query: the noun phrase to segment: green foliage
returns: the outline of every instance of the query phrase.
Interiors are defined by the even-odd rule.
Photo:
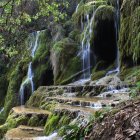
[[[123,64],[127,63],[126,61],[127,59],[129,64],[130,62],[131,61],[137,63],[139,61],[140,55],[140,46],[139,48],[140,40],[140,26],[139,28],[140,22],[140,6],[133,1],[129,0],[124,4],[122,11],[121,22],[121,23],[119,43],[121,58],[122,65]]]
[[[81,2],[79,5],[79,7],[77,11],[73,14],[73,17],[72,17],[75,24],[79,24],[81,21],[81,20],[85,21],[84,20],[85,15],[90,14],[92,14],[94,10],[95,11],[99,6],[103,5],[107,5],[107,4],[106,0],[95,0],[97,1],[92,1],[85,3]]]
[[[35,10],[34,13],[31,14],[29,9],[28,11],[25,3],[24,5],[25,1],[19,0],[9,0],[7,1],[0,1],[0,8],[2,9],[0,21],[0,46],[1,46],[5,45],[4,49],[6,49],[6,54],[10,57],[14,56],[18,54],[17,48],[19,49],[18,43],[21,43],[27,36],[27,32],[29,31],[25,29],[27,25],[29,26],[36,21],[42,17],[47,18],[50,16],[52,17],[54,22],[58,22],[60,20],[64,20],[67,15],[66,16],[65,10],[60,10],[63,9],[67,9],[69,5],[70,4],[66,1],[62,1],[56,2],[58,1],[42,0],[30,1],[28,2],[32,4],[27,5],[29,6],[28,8],[32,7],[33,2],[36,6],[33,7],[37,10]],[[7,37],[8,35],[8,39]],[[19,37],[20,35],[20,39]]]
[[[34,115],[29,119],[28,124],[30,126],[36,126],[37,128],[39,121],[39,120],[38,116]]]
[[[70,116],[65,115],[60,118],[62,119],[60,119],[58,124],[59,128],[69,124],[70,120],[71,120]]]
[[[58,10],[60,7],[64,7],[67,8],[69,4],[70,3],[62,1],[60,2],[55,2],[55,1],[50,4],[49,0],[40,0],[38,1],[39,5],[39,12],[33,17],[36,19],[41,16],[50,16],[52,13],[54,20],[55,21],[59,21],[60,19],[64,19],[66,17],[66,13],[64,13]]]
[[[14,128],[18,126],[26,123],[28,118],[24,115],[22,115],[18,117],[14,114],[10,114],[12,115],[9,115],[6,121],[6,122],[8,125],[8,130],[11,130],[9,129]]]
[[[74,140],[72,139],[77,140],[77,139],[79,140],[81,139],[82,140],[86,134],[87,135],[92,129],[93,123],[96,121],[101,121],[99,120],[103,119],[105,112],[106,111],[96,111],[95,114],[89,116],[88,121],[89,119],[89,123],[85,126],[81,127],[81,125],[79,125],[75,122],[76,123],[71,123],[63,125],[64,126],[60,128],[58,132],[60,136],[63,136],[63,139],[66,140]]]
[[[130,97],[133,98],[137,97],[139,95],[140,91],[140,81],[136,83],[136,87],[132,88],[130,93]]]
[[[48,135],[57,129],[57,125],[59,121],[60,118],[59,115],[50,115],[47,121],[44,129],[44,133],[47,135]]]
[[[18,105],[18,99],[17,99],[20,86],[20,85],[22,81],[23,76],[22,69],[22,64],[18,64],[13,70],[11,74],[10,72],[10,77],[8,77],[9,83],[7,91],[7,94],[5,100],[4,109],[4,113],[3,111],[4,115],[5,120],[6,118],[8,115],[8,114],[12,107]]]
[[[75,140],[79,139],[79,140],[84,137],[83,136],[81,133],[79,133],[81,129],[82,128],[80,128],[75,124],[73,125],[68,125],[64,126],[59,130],[59,134],[60,136],[64,136],[63,139],[66,140]]]
[[[25,125],[28,119],[29,118],[25,115],[16,116],[18,115],[16,114],[11,113],[10,115],[9,113],[9,115],[5,123],[5,124],[0,126],[0,138],[2,139],[4,135],[7,131],[20,125]]]
[[[75,57],[77,54],[79,48],[78,44],[71,39],[69,38],[65,38],[60,41],[54,44],[53,49],[54,50],[52,50],[54,54],[57,54],[57,59],[59,60],[57,65],[58,69],[57,67],[57,72],[54,76],[55,85],[56,84],[63,84],[67,81],[70,81],[68,80],[72,78],[70,77],[80,71],[81,67],[81,61],[79,57]]]

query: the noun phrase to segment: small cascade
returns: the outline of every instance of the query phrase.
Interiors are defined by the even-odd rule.
[[[0,109],[0,114],[4,111],[4,107]]]
[[[117,96],[117,94],[121,97],[120,95],[124,94],[126,99],[128,97],[129,97],[130,91],[130,89],[128,88],[124,88],[120,89],[115,89],[109,90],[105,92],[104,92],[97,96],[100,97],[105,98],[110,97],[116,94]],[[129,96],[127,96],[127,95],[128,95]],[[122,97],[123,97],[123,96],[122,95]]]
[[[28,66],[28,70],[27,77],[23,82],[21,85],[20,90],[20,95],[21,105],[25,104],[24,103],[24,94],[25,86],[30,83],[31,87],[31,93],[35,92],[34,91],[34,87],[33,78],[34,76],[32,68],[32,62],[30,62]],[[34,58],[36,50],[38,46],[38,43],[40,31],[36,31],[38,32],[31,34],[32,38],[31,36],[30,48],[33,50],[31,50],[31,54],[32,58]]]
[[[101,102],[96,102],[94,103],[90,103],[90,108],[98,109],[102,108],[102,106]]]
[[[70,93],[72,93],[72,87],[70,86],[67,87],[67,92]]]
[[[41,137],[37,137],[33,139],[35,140],[61,140],[63,139],[57,136],[59,135],[55,132],[51,134],[52,135]]]
[[[116,69],[115,67],[115,69],[110,71],[106,74],[107,76],[111,74],[119,74],[120,70],[120,59],[119,61],[120,55],[118,43],[119,34],[120,22],[120,7],[119,0],[116,0],[116,13],[115,24],[116,36],[116,40],[117,52],[116,56],[117,54],[117,56],[115,64]]]
[[[78,12],[79,6],[81,4],[78,4],[76,8],[76,14]]]
[[[81,46],[82,48],[82,54],[83,68],[82,66],[83,71],[85,70],[87,71],[83,73],[83,79],[90,79],[91,72],[90,71],[90,66],[91,68],[90,61],[90,41],[92,33],[92,25],[94,18],[95,12],[93,12],[93,15],[91,19],[89,18],[89,14],[86,15],[87,26],[85,30],[84,35]]]

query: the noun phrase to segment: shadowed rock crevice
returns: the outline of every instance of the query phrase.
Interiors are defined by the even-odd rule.
[[[91,41],[92,49],[96,58],[96,62],[103,61],[107,63],[107,65],[113,64],[117,56],[117,45],[116,36],[115,19],[115,12],[114,8],[113,8],[109,6],[102,6],[102,7],[98,9],[95,15],[95,18],[93,26],[93,33]]]

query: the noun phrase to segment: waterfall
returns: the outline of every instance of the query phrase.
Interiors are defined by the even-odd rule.
[[[76,8],[76,14],[78,12],[79,6],[81,4],[78,4]]]
[[[25,104],[24,103],[24,94],[25,86],[30,83],[31,87],[31,91],[33,94],[34,90],[34,86],[33,79],[34,76],[32,68],[32,62],[30,62],[28,66],[27,78],[24,80],[20,87],[20,97],[21,105]],[[38,46],[38,43],[40,31],[36,31],[38,32],[31,34],[30,38],[31,36],[31,42],[29,46],[30,46],[31,50],[31,57],[34,58],[36,50]]]
[[[119,34],[120,22],[120,7],[119,0],[116,0],[116,14],[115,23],[116,37],[116,41],[117,51],[117,55],[115,65],[116,68],[113,70],[110,71],[105,75],[109,75],[114,73],[119,74],[120,70],[120,59],[119,61],[120,55],[118,43]]]
[[[81,78],[86,79],[90,79],[91,72],[90,70],[91,66],[90,61],[90,41],[92,34],[92,25],[95,15],[95,11],[94,11],[90,20],[89,15],[88,13],[85,17],[86,17],[87,24],[86,28],[84,32],[84,36],[82,40],[81,46],[82,50],[82,66],[83,64],[82,69],[82,70],[86,72],[83,73],[83,77]],[[82,26],[83,29],[83,23],[81,24]]]

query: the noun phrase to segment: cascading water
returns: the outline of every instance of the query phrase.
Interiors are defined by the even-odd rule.
[[[91,19],[89,18],[89,14],[86,15],[86,17],[87,25],[85,30],[83,39],[81,44],[82,50],[82,59],[83,63],[82,66],[83,64],[82,70],[83,68],[83,77],[81,78],[86,79],[90,79],[91,72],[90,69],[91,66],[90,61],[90,41],[92,33],[92,24],[94,19],[95,13],[95,11],[94,11]]]
[[[120,23],[120,7],[119,0],[116,0],[116,15],[115,22],[116,36],[116,42],[117,50],[117,54],[116,63],[115,61],[116,68],[113,70],[109,71],[106,75],[109,75],[114,73],[119,74],[120,70],[120,62],[119,57],[120,59],[119,47],[117,42],[118,42],[119,33]]]
[[[81,4],[78,4],[76,8],[76,14],[78,12],[79,6]]]
[[[28,84],[32,85],[31,86],[31,91],[33,94],[34,88],[33,78],[34,76],[32,68],[32,62],[30,62],[28,66],[28,70],[27,77],[23,82],[20,87],[20,95],[21,105],[25,104],[24,103],[24,94],[25,86]],[[31,54],[32,58],[34,58],[36,50],[38,46],[38,42],[40,31],[36,31],[38,32],[31,34],[32,38],[31,36],[30,48],[33,50],[31,50]]]
[[[91,19],[90,16],[91,15],[87,14],[86,15],[81,17],[81,29],[84,33],[83,38],[81,44],[81,49],[78,55],[79,56],[80,54],[82,61],[82,70],[83,74],[80,80],[77,81],[72,84],[78,85],[82,85],[89,81],[91,77],[91,73],[90,68],[91,70],[90,55],[90,48],[91,50],[90,45],[91,47],[90,41],[92,34],[92,25],[94,20],[95,14],[97,10],[98,9],[94,10],[93,8],[93,13]],[[76,12],[77,14],[79,7],[79,3],[76,8]]]

